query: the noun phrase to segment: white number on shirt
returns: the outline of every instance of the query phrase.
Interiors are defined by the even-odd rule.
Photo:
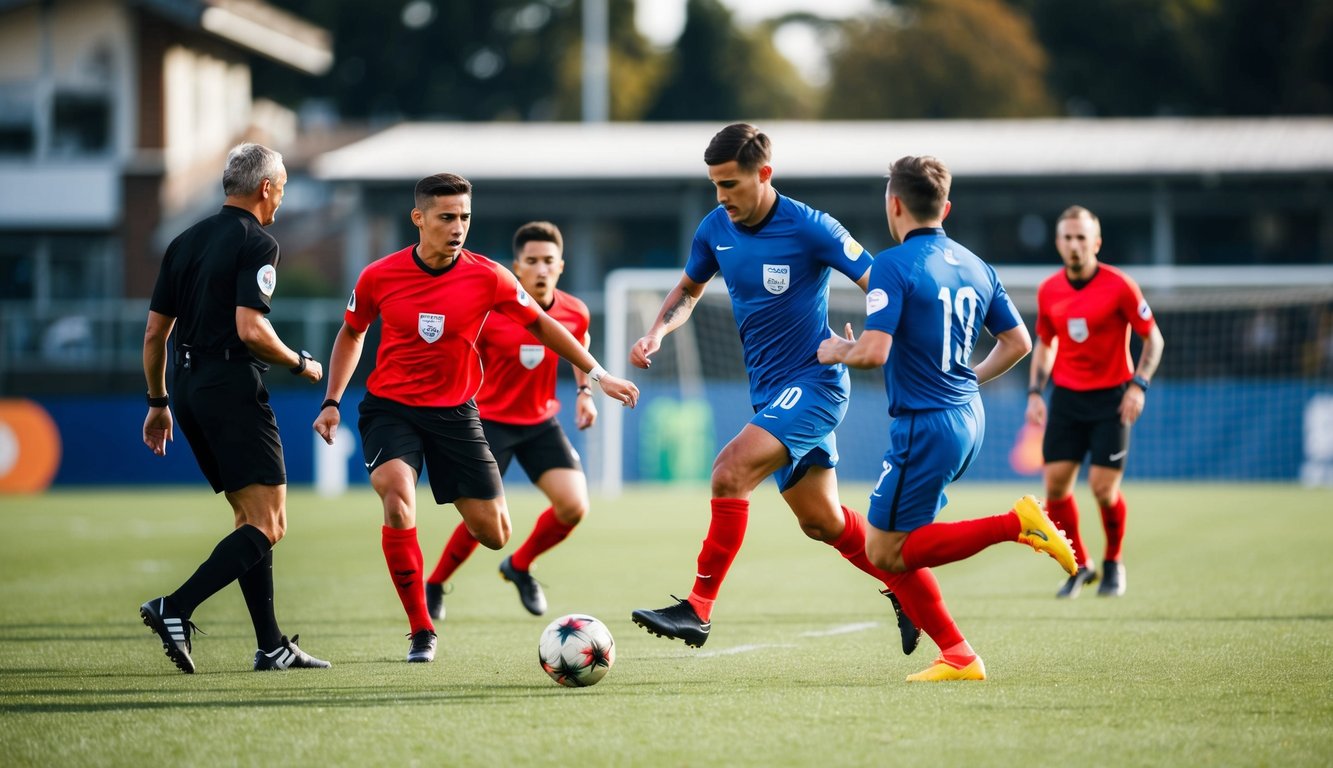
[[[962,286],[954,296],[948,287],[941,287],[938,296],[942,306],[942,329],[943,333],[940,366],[943,372],[950,371],[954,362],[964,366],[968,363],[976,339],[975,330],[976,316],[980,301],[976,291],[970,286]],[[953,336],[952,329],[955,320],[959,323],[962,333],[962,343],[957,349],[951,349]]]

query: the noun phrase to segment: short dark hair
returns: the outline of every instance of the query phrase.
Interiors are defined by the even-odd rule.
[[[559,251],[563,254],[563,242],[561,232],[555,224],[547,221],[532,221],[520,226],[513,236],[513,250],[516,257],[527,242],[553,242]]]
[[[748,171],[755,171],[769,163],[771,156],[771,142],[769,137],[754,126],[746,123],[736,123],[726,127],[714,135],[704,155],[705,163],[710,166],[720,165],[735,160],[741,169]]]
[[[414,192],[414,204],[417,209],[424,210],[428,209],[434,198],[439,196],[472,195],[472,185],[468,180],[458,175],[450,173],[438,173],[424,178],[417,182]]]
[[[900,197],[908,211],[919,220],[926,221],[940,218],[943,214],[945,204],[948,200],[951,184],[951,173],[941,161],[932,156],[905,156],[894,162],[889,171],[889,189],[891,194]]]

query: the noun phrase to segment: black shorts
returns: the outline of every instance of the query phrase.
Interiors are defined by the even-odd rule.
[[[552,417],[546,421],[531,425],[515,425],[483,420],[482,426],[502,476],[507,470],[512,459],[516,458],[533,484],[549,469],[566,468],[582,471],[579,457],[556,418]]]
[[[501,474],[482,430],[477,408],[473,400],[455,407],[417,407],[367,394],[359,406],[359,425],[365,465],[369,472],[391,459],[402,459],[421,476],[423,460],[436,504],[450,503],[459,498],[494,499],[504,495]]]
[[[1122,423],[1118,412],[1127,384],[1109,388],[1084,391],[1055,387],[1051,396],[1042,447],[1045,462],[1066,461],[1082,462],[1085,455],[1090,455],[1090,464],[1115,469],[1123,469],[1129,448],[1130,428]]]
[[[277,486],[287,483],[283,450],[276,421],[262,377],[268,366],[252,359],[229,359],[192,355],[189,368],[179,364],[175,367],[173,405],[175,422],[188,441],[202,472],[215,492],[234,492],[254,484]]]

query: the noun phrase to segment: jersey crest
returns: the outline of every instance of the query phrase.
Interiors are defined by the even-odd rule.
[[[1080,343],[1086,341],[1089,337],[1089,326],[1086,318],[1080,317],[1070,317],[1067,322],[1067,328],[1070,339],[1075,342]]]
[[[790,286],[790,273],[791,269],[789,265],[783,265],[763,264],[763,285],[768,292],[777,295],[784,293]]]
[[[440,314],[419,313],[418,330],[420,337],[428,343],[433,343],[442,337],[443,332],[445,316]]]
[[[266,296],[271,296],[275,288],[276,282],[276,270],[271,264],[266,264],[258,270],[256,277],[259,290]]]
[[[522,344],[519,350],[519,361],[526,369],[531,370],[535,369],[545,360],[546,346],[539,344],[535,345],[527,344]]]
[[[866,298],[866,314],[870,315],[884,309],[888,306],[889,300],[887,294],[883,289],[875,288],[867,293]]]

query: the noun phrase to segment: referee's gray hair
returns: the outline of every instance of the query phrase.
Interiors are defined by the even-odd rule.
[[[266,177],[276,185],[283,170],[283,160],[281,154],[265,146],[255,143],[242,143],[229,150],[226,166],[223,175],[223,191],[228,196],[246,196],[256,191]]]

